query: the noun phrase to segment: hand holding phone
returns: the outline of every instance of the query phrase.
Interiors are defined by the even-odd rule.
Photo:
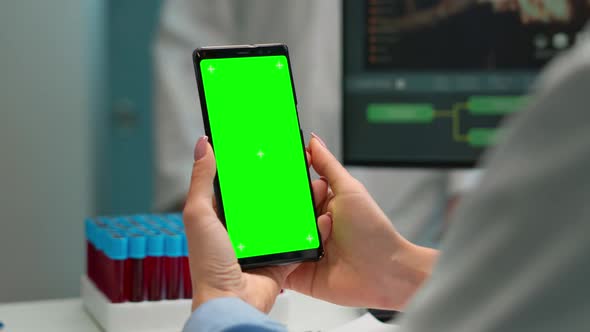
[[[362,307],[397,310],[402,310],[416,291],[428,277],[437,257],[437,252],[431,249],[414,245],[397,232],[392,223],[360,182],[350,174],[320,140],[312,138],[308,150],[311,156],[312,166],[317,173],[327,179],[330,189],[327,197],[322,196],[317,214],[329,215],[334,225],[325,232],[322,218],[318,220],[326,250],[325,258],[317,262],[303,263],[287,277],[284,287],[336,304],[354,307]]]
[[[217,297],[238,297],[265,312],[269,311],[281,288],[287,288],[341,305],[382,308],[401,310],[429,273],[436,259],[436,251],[413,245],[396,232],[391,223],[359,181],[353,178],[329,151],[316,139],[312,139],[309,147],[313,168],[328,181],[321,179],[313,181],[312,186],[319,217],[317,223],[322,235],[322,242],[326,247],[326,258],[316,262],[264,267],[243,272],[237,261],[233,246],[213,207],[213,194],[212,185],[216,172],[215,157],[211,148],[205,139],[201,139],[198,145],[191,183],[183,218],[188,239],[191,274],[193,285],[193,309],[204,302]],[[279,177],[274,191],[277,196],[286,199]],[[328,191],[329,182],[332,191]]]
[[[299,264],[266,267],[243,272],[238,262],[234,249],[227,232],[218,217],[213,206],[213,193],[212,186],[216,173],[216,163],[214,154],[207,140],[204,136],[198,141],[195,151],[195,160],[191,182],[183,217],[188,244],[193,294],[193,310],[206,301],[220,297],[238,297],[264,312],[269,312],[287,277]],[[323,204],[327,198],[328,187],[326,181],[316,179],[313,183],[314,194],[319,205]],[[325,214],[319,217],[318,222],[323,235],[323,242],[330,232],[331,220],[330,216]],[[279,197],[284,197],[279,181],[277,181],[274,193]],[[276,216],[276,221],[280,222],[281,216]]]

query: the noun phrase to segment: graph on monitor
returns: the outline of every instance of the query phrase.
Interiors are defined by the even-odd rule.
[[[574,45],[583,35],[583,26],[590,16],[590,0],[366,0],[345,0],[343,7],[343,74],[343,124],[344,160],[346,164],[401,166],[473,166],[486,148],[494,144],[501,133],[499,127],[504,118],[526,107],[530,90],[539,71],[553,58]]]

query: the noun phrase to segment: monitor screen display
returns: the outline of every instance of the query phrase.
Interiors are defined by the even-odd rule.
[[[590,15],[590,0],[344,0],[343,15],[344,80],[343,85],[343,155],[346,164],[363,165],[437,167],[469,167],[475,164],[485,148],[493,145],[499,133],[498,127],[503,118],[527,106],[527,96],[540,69],[556,56],[574,45],[583,32],[583,28]]]

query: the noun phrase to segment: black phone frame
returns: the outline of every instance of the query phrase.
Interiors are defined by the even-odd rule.
[[[292,70],[287,45],[283,44],[255,44],[253,45],[237,45],[206,47],[198,48],[194,50],[192,55],[200,102],[205,132],[214,151],[215,150],[214,139],[211,130],[200,68],[200,61],[207,59],[232,58],[244,57],[284,55],[286,57],[290,74],[292,88],[295,104],[295,108],[299,129],[303,158],[306,159],[305,145],[297,109],[298,104],[296,95]],[[282,265],[305,261],[317,261],[322,258],[324,254],[324,250],[318,226],[316,221],[316,235],[319,240],[319,248],[244,258],[237,259],[243,270],[261,267],[271,265]],[[217,205],[218,216],[227,230],[222,196],[220,188],[218,175],[216,174],[214,181],[214,188]],[[315,212],[315,200],[313,193],[309,169],[306,167],[307,176],[310,193],[312,200],[312,207]]]

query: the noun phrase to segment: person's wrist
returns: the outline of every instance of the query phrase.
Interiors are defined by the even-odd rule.
[[[384,307],[396,310],[402,310],[420,287],[425,280],[429,278],[434,264],[438,256],[438,252],[432,249],[416,245],[408,241],[400,235],[397,241],[397,245],[392,254],[389,266],[388,273],[384,275],[386,287],[391,292],[386,292],[389,296],[383,300]]]
[[[192,303],[192,310],[190,311],[195,311],[199,306],[209,301],[217,298],[228,297],[240,297],[233,292],[229,291],[221,290],[209,287],[195,287],[193,292]]]

